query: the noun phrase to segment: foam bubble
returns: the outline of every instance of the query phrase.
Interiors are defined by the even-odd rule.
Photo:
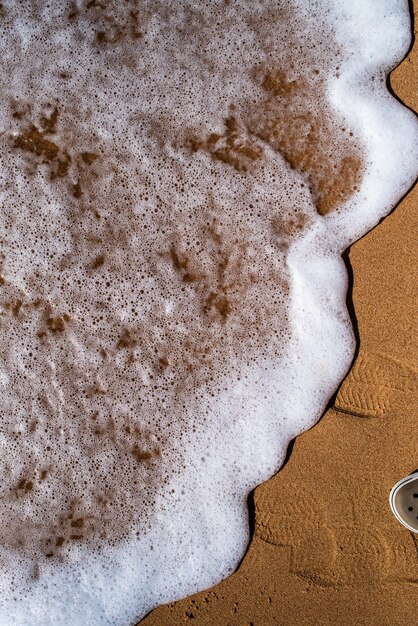
[[[0,552],[0,624],[127,624],[159,604],[208,586],[235,570],[248,541],[246,498],[249,490],[275,472],[283,461],[289,440],[313,424],[349,367],[355,344],[345,304],[347,277],[340,253],[389,211],[415,179],[418,148],[416,119],[386,91],[386,73],[402,59],[410,40],[407,3],[402,0],[333,2],[246,2],[151,2],[3,3],[1,23],[1,261],[0,294],[2,342],[0,348],[1,421]]]

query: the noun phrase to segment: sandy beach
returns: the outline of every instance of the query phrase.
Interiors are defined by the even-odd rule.
[[[418,536],[397,521],[399,500],[412,529],[417,511],[412,476],[404,499],[389,495],[394,484],[418,470],[415,242],[418,163],[418,48],[410,44],[410,6],[418,20],[418,0],[252,1],[82,0],[53,3],[8,1],[0,4],[1,100],[0,343],[0,626],[337,626],[413,626],[417,625]]]
[[[351,276],[352,289],[348,299],[358,338],[358,352],[351,370],[320,422],[298,438],[288,452],[288,460],[278,473],[255,491],[249,505],[253,529],[251,544],[237,572],[219,585],[183,600],[157,609],[141,622],[144,626],[175,626],[188,623],[196,626],[341,625],[412,626],[416,621],[418,570],[418,537],[400,525],[389,510],[388,494],[394,483],[418,467],[416,389],[417,344],[414,319],[415,289],[414,271],[416,215],[418,192],[416,187],[406,196],[389,217],[352,247],[346,257]],[[418,110],[418,50],[416,46],[390,77],[391,88],[408,107]]]

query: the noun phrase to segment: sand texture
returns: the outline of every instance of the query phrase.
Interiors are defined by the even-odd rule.
[[[387,495],[395,482],[418,467],[418,418],[416,404],[417,379],[415,366],[417,362],[414,259],[418,191],[415,187],[386,220],[351,248],[347,258],[352,270],[352,292],[349,298],[359,339],[359,350],[352,368],[328,411],[316,426],[296,439],[287,462],[277,475],[257,489],[251,499],[253,534],[251,544],[238,571],[228,579],[211,589],[155,610],[140,623],[144,626],[179,626],[185,624],[196,626],[289,626],[326,625],[411,626],[417,623],[418,605],[418,537],[400,525],[390,511]],[[409,107],[418,110],[418,44],[392,74],[391,84],[394,91]]]

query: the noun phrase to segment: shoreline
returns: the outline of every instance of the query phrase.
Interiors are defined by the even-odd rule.
[[[238,571],[216,586],[185,599],[156,609],[140,622],[145,626],[168,626],[192,623],[196,626],[289,625],[328,624],[355,625],[361,623],[410,625],[415,619],[415,587],[418,580],[417,550],[418,540],[395,520],[389,508],[388,493],[395,482],[415,469],[418,463],[415,450],[417,417],[414,401],[416,378],[413,368],[417,360],[417,348],[413,344],[414,279],[413,275],[414,245],[412,234],[418,190],[415,186],[402,200],[387,218],[351,247],[345,255],[349,259],[350,287],[360,341],[353,366],[334,398],[334,403],[314,427],[297,438],[289,449],[285,463],[276,475],[255,490],[252,540]],[[411,109],[418,110],[418,45],[416,41],[407,58],[388,76],[393,93]],[[418,14],[415,1],[415,21]]]

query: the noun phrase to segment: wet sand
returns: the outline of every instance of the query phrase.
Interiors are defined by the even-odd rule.
[[[418,417],[416,405],[417,374],[415,368],[418,355],[414,314],[416,301],[414,276],[416,215],[418,191],[415,187],[388,218],[351,248],[347,256],[352,275],[351,309],[356,319],[359,348],[353,367],[324,416],[316,426],[296,439],[284,467],[253,494],[251,519],[254,529],[250,546],[238,571],[219,585],[178,602],[157,609],[140,623],[144,626],[226,626],[385,625],[410,626],[416,622],[418,575],[418,537],[400,525],[389,510],[388,496],[392,484],[418,467]],[[391,75],[392,89],[410,107],[418,111],[418,43],[402,64]]]

